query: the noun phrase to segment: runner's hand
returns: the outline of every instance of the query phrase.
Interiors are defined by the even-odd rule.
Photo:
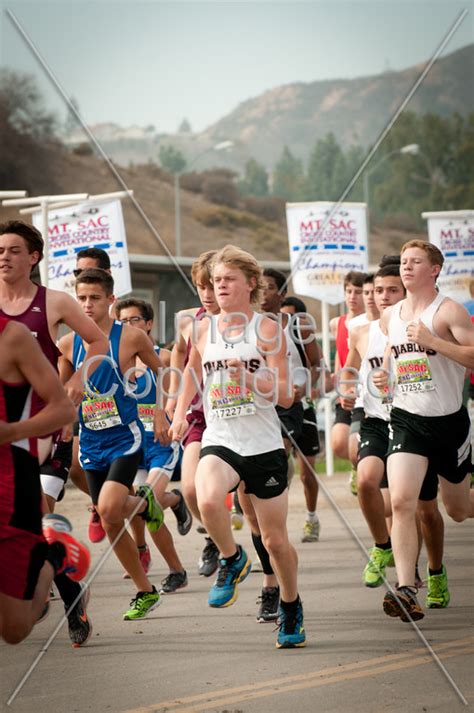
[[[386,392],[389,386],[389,376],[386,370],[381,370],[374,371],[373,378],[373,382],[376,388],[382,392]]]
[[[162,409],[155,408],[154,421],[154,429],[155,441],[159,441],[162,446],[170,445],[171,440],[168,433],[169,429],[169,422],[166,415],[165,411]]]
[[[189,427],[189,424],[186,418],[182,419],[178,419],[174,418],[168,432],[169,436],[172,441],[181,441],[185,435]]]
[[[413,321],[408,324],[407,330],[407,334],[408,340],[426,348],[430,348],[432,341],[433,335],[430,331],[424,324],[421,320]]]
[[[69,442],[73,440],[73,424],[69,424],[65,426],[64,426],[62,430],[61,437],[61,441],[65,442]]]
[[[76,408],[78,408],[82,402],[84,395],[84,385],[82,379],[82,369],[74,374],[64,386],[64,389]]]
[[[341,406],[346,410],[351,411],[354,407],[355,402],[356,398],[356,394],[352,388],[351,390],[344,394],[340,399]]]
[[[227,362],[227,368],[229,376],[232,380],[241,379],[241,373],[246,371],[246,366],[241,360],[237,359],[229,359]]]

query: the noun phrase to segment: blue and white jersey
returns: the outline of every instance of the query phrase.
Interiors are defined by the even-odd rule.
[[[99,462],[103,465],[110,462],[121,455],[129,455],[144,447],[143,427],[138,417],[137,401],[133,392],[136,385],[127,383],[120,369],[119,350],[123,326],[120,322],[114,321],[109,336],[109,349],[106,357],[88,378],[83,400],[79,410],[80,432],[80,461],[83,468],[91,468],[91,464]],[[75,333],[73,345],[73,364],[76,371],[83,365],[86,352],[81,338]]]

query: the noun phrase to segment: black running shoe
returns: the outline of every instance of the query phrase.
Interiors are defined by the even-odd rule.
[[[280,596],[279,587],[266,587],[262,588],[261,594],[256,601],[260,604],[256,618],[258,623],[272,622],[278,620]]]
[[[410,616],[413,621],[421,620],[424,616],[424,613],[416,597],[417,590],[413,591],[410,587],[403,586],[396,589],[395,593],[388,591],[385,596],[383,602],[383,610],[388,616],[401,618],[402,622],[410,622]]]
[[[206,540],[206,544],[203,550],[200,558],[198,562],[198,574],[207,577],[212,576],[217,569],[219,562],[219,550],[211,538],[207,537]]]
[[[87,588],[67,617],[68,623],[69,636],[73,647],[77,648],[86,644],[92,633],[92,624],[87,614],[86,609],[90,596],[90,590]]]
[[[171,572],[167,577],[163,579],[161,583],[160,594],[164,594],[175,593],[176,591],[185,587],[188,585],[188,581],[186,571],[183,570],[182,572]]]
[[[170,491],[179,496],[179,501],[177,505],[172,508],[172,510],[177,520],[177,527],[179,534],[183,536],[187,534],[191,529],[193,520],[192,515],[186,504],[182,494],[177,488]]]

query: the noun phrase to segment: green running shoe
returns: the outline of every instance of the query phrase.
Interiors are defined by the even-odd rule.
[[[159,594],[154,586],[152,592],[138,592],[135,598],[132,599],[130,603],[130,609],[123,614],[123,620],[127,621],[134,620],[143,619],[154,609],[160,605],[161,599]]]
[[[351,493],[355,496],[357,496],[358,492],[357,477],[357,470],[354,468],[352,468],[350,473],[349,480],[349,485]]]
[[[164,514],[162,508],[155,498],[152,488],[147,485],[142,485],[137,491],[137,496],[145,499],[147,506],[141,515],[146,520],[147,527],[150,532],[156,532],[162,526],[164,519]]]
[[[436,575],[430,575],[428,568],[427,573],[427,595],[425,601],[426,608],[446,608],[450,601],[450,594],[448,588],[448,583],[446,569],[444,565],[442,567],[442,574]]]
[[[373,588],[381,586],[383,583],[385,575],[385,570],[387,566],[392,566],[393,558],[393,553],[391,548],[387,549],[383,549],[375,546],[369,550],[370,554],[370,558],[363,572],[363,579],[365,586]]]

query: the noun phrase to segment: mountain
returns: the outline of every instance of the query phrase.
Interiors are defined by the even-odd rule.
[[[201,170],[217,164],[241,172],[248,158],[254,158],[271,170],[277,161],[286,144],[296,156],[306,160],[316,140],[332,131],[340,144],[345,147],[355,143],[366,147],[372,144],[403,101],[421,74],[425,65],[418,65],[402,71],[393,71],[362,78],[293,83],[271,89],[238,105],[233,111],[200,133],[159,134],[152,125],[145,128],[135,126],[123,128],[111,123],[89,127],[101,142],[105,151],[119,164],[142,163],[149,160],[158,161],[159,146],[170,144],[180,149],[191,164],[193,157],[200,156],[196,169]],[[474,43],[438,60],[405,108],[416,113],[432,113],[445,116],[458,112],[463,115],[474,111]],[[220,142],[230,140],[234,143],[233,150],[216,154],[211,149]],[[69,139],[68,143],[76,145],[86,138],[79,128]]]
[[[223,140],[233,140],[238,149],[271,168],[279,158],[283,147],[287,145],[296,156],[305,159],[317,139],[332,131],[338,142],[346,147],[352,144],[371,146],[401,104],[423,71],[425,65],[418,65],[405,70],[349,80],[344,79],[290,84],[272,89],[239,105],[236,109],[200,134],[200,142],[211,146]],[[474,111],[474,43],[438,60],[406,106],[406,110],[418,113],[431,113],[447,117],[456,112],[464,115]]]

